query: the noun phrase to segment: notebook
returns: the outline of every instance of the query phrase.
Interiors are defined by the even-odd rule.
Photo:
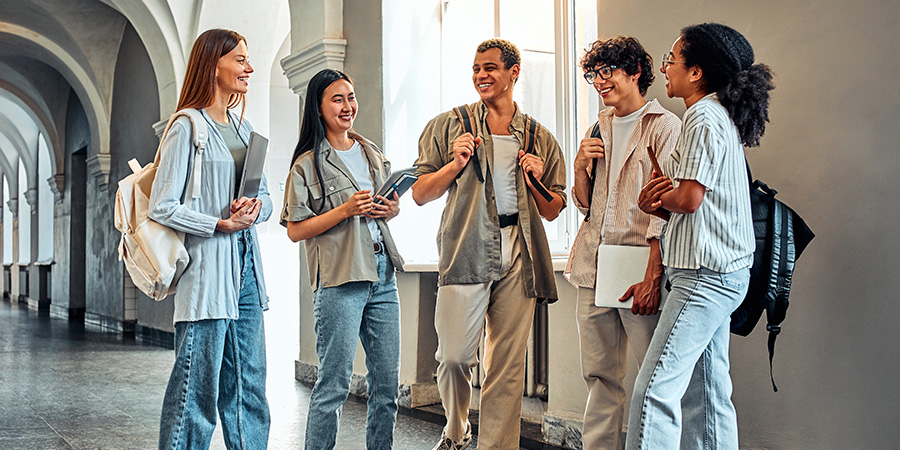
[[[415,166],[392,173],[377,192],[376,194],[392,200],[393,194],[396,193],[398,198],[406,192],[417,179],[414,173],[416,169]],[[376,198],[374,202],[380,204],[380,200]]]
[[[268,139],[255,132],[251,132],[249,143],[237,196],[238,199],[242,197],[253,198],[258,196],[267,151]]]

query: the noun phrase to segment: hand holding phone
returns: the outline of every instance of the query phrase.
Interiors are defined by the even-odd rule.
[[[647,150],[653,169],[657,174],[657,176],[665,176],[660,166],[655,154],[650,146],[648,144]]]

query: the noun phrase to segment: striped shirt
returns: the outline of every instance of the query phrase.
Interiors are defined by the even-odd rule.
[[[591,208],[591,219],[582,223],[577,233],[564,274],[571,284],[580,287],[595,288],[598,246],[602,242],[613,245],[647,246],[650,239],[659,238],[665,223],[662,219],[646,214],[639,209],[637,200],[642,187],[649,181],[652,168],[646,149],[648,145],[656,152],[657,158],[662,163],[668,160],[681,130],[681,122],[675,114],[662,107],[655,98],[648,102],[630,136],[614,136],[612,126],[614,108],[607,108],[599,113],[598,119],[601,135],[605,141],[608,156],[598,160],[590,205],[581,204],[572,187],[572,197],[576,206],[583,215]],[[610,142],[616,138],[626,142],[624,160],[617,178],[610,176],[612,154]],[[585,138],[590,137],[593,126],[585,133]]]
[[[670,159],[664,164],[666,173],[677,183],[681,180],[694,180],[706,187],[704,199],[694,214],[672,214],[663,234],[661,245],[663,263],[666,267],[684,269],[698,269],[702,267],[721,273],[728,273],[751,266],[755,245],[749,195],[749,187],[742,145],[735,125],[714,93],[704,97],[686,111],[683,121],[683,130]]]

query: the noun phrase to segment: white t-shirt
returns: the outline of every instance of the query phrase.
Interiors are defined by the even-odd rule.
[[[361,145],[355,141],[349,150],[335,150],[350,171],[352,176],[359,186],[361,190],[371,190],[373,197],[376,191],[370,176],[369,167],[362,153]],[[382,235],[374,219],[366,217],[367,225],[373,242],[382,242]]]
[[[608,178],[609,182],[608,186],[610,192],[614,191],[622,168],[626,159],[628,148],[628,144],[639,120],[642,116],[647,104],[627,116],[620,117],[614,115],[611,122],[612,132],[612,136],[608,137],[607,147],[606,148],[609,153],[610,163]]]
[[[518,202],[515,176],[520,146],[518,139],[512,135],[495,135],[491,134],[494,153],[492,174],[497,208],[499,215],[509,215],[518,213]]]

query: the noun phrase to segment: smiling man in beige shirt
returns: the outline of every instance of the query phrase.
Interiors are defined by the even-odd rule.
[[[646,352],[658,319],[661,280],[663,273],[659,243],[664,221],[641,211],[638,206],[638,194],[650,177],[652,166],[646,147],[652,148],[659,160],[666,160],[674,147],[681,128],[680,120],[654,100],[648,102],[644,96],[654,78],[651,58],[635,38],[620,36],[612,39],[596,41],[580,61],[587,81],[593,85],[607,108],[600,112],[598,123],[591,127],[581,142],[574,163],[575,182],[572,191],[576,206],[587,215],[577,234],[565,273],[570,282],[578,288],[576,312],[581,348],[582,372],[589,392],[584,417],[583,446],[585,450],[620,449],[625,400],[624,379],[629,344],[640,362]],[[594,305],[598,250],[600,243],[614,245],[647,246],[651,248],[644,280],[623,292],[620,301],[635,297],[631,310],[620,308],[601,308]],[[597,129],[601,137],[593,137]]]
[[[482,43],[475,52],[472,81],[482,100],[466,107],[474,134],[467,132],[453,110],[441,114],[428,123],[419,141],[419,157],[416,161],[418,180],[412,187],[414,200],[421,205],[447,194],[447,200],[438,233],[439,275],[434,324],[438,335],[437,381],[448,424],[435,450],[461,450],[471,445],[471,428],[467,419],[473,367],[477,364],[476,351],[483,332],[486,328],[484,354],[485,378],[481,390],[479,450],[510,450],[519,448],[520,413],[524,386],[525,351],[537,299],[554,301],[557,295],[547,239],[540,219],[554,220],[565,205],[565,168],[561,151],[555,139],[545,127],[536,126],[533,152],[526,154],[526,118],[513,100],[513,89],[520,72],[519,50],[509,41],[494,39]],[[548,199],[542,195],[526,174],[530,174],[547,189]]]

